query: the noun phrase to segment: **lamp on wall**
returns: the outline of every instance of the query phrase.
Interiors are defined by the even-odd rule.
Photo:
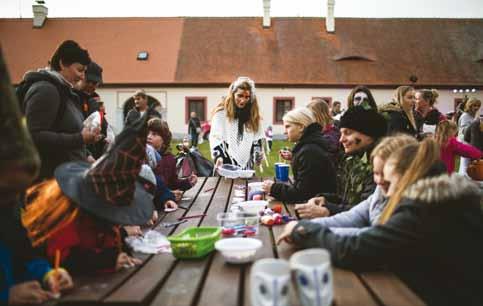
[[[477,89],[475,88],[456,88],[451,91],[456,94],[459,93],[476,93],[477,91]]]

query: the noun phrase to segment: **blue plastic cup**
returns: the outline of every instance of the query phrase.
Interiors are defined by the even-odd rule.
[[[283,165],[279,165],[278,169],[279,169],[280,176],[279,180],[283,182],[287,182],[289,177],[289,167],[291,167],[287,164],[281,164]]]
[[[280,168],[281,165],[284,165],[284,163],[278,162],[276,163],[274,163],[275,177],[278,180],[280,180],[281,177]]]

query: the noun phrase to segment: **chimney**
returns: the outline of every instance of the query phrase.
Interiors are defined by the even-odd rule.
[[[326,31],[329,33],[334,33],[335,31],[335,23],[334,12],[335,0],[327,0],[327,8],[326,27]]]
[[[263,0],[264,13],[263,20],[263,27],[265,28],[269,28],[271,24],[270,15],[270,0]]]
[[[47,6],[46,6],[44,1],[40,0],[37,0],[35,5],[34,3],[32,6],[34,18],[33,19],[33,27],[36,28],[42,28],[47,18],[48,10]]]

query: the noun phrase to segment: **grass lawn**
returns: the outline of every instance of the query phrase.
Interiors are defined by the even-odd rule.
[[[268,159],[268,168],[265,162],[263,164],[263,171],[262,173],[258,167],[256,170],[256,176],[261,177],[274,177],[274,163],[279,161],[279,157],[278,153],[282,148],[287,147],[291,148],[292,144],[287,141],[277,140],[273,140],[272,150],[268,156],[267,161]],[[209,142],[205,141],[200,145],[198,147],[199,150],[204,157],[211,160]],[[171,143],[171,149],[174,155],[178,152],[175,146],[182,141],[173,139]]]

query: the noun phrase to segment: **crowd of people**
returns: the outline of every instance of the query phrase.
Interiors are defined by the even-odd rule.
[[[385,268],[396,273],[429,304],[442,305],[460,304],[481,305],[483,296],[478,289],[483,282],[483,243],[483,219],[480,187],[464,175],[469,160],[482,158],[483,124],[477,115],[482,103],[474,97],[466,101],[463,114],[454,123],[436,109],[438,91],[403,86],[396,88],[393,101],[377,104],[369,88],[359,85],[349,93],[346,111],[336,101],[331,107],[323,98],[314,98],[304,107],[295,108],[283,115],[283,126],[286,138],[294,147],[280,152],[280,157],[290,163],[293,175],[292,184],[269,180],[263,181],[263,191],[276,199],[294,205],[301,220],[288,223],[276,241],[304,248],[321,247],[329,250],[334,265],[358,271]],[[27,73],[17,89],[17,100],[10,91],[1,97],[1,121],[6,123],[0,149],[0,180],[1,200],[0,251],[2,283],[0,302],[13,305],[44,303],[58,293],[73,286],[72,273],[111,273],[142,262],[131,254],[124,241],[126,236],[142,234],[142,226],[155,224],[159,212],[176,209],[184,191],[194,186],[199,179],[195,173],[179,179],[174,155],[170,151],[172,133],[160,113],[151,107],[145,92],[139,89],[133,96],[135,107],[127,113],[124,129],[114,138],[109,136],[105,110],[96,89],[102,82],[102,69],[78,43],[69,40],[60,44],[54,52],[47,68]],[[254,81],[247,77],[239,77],[228,87],[228,93],[212,112],[211,125],[202,123],[194,111],[187,124],[192,146],[197,147],[200,137],[209,141],[214,167],[230,164],[246,169],[253,169],[264,161],[273,141],[272,127],[264,131]],[[11,86],[1,55],[0,72],[2,86]],[[456,173],[455,158],[459,157],[466,158],[460,162],[460,174]],[[57,260],[62,268],[53,270],[51,263]],[[19,110],[26,116],[24,125]]]
[[[170,151],[171,132],[167,123],[161,119],[161,114],[148,105],[148,97],[143,90],[137,90],[133,96],[135,107],[127,113],[123,131],[114,138],[108,124],[103,101],[95,91],[102,82],[102,67],[91,60],[89,53],[73,40],[66,40],[59,45],[48,62],[49,66],[34,72],[27,72],[16,90],[16,97],[2,94],[2,121],[10,124],[3,130],[8,136],[1,140],[1,169],[0,179],[2,222],[0,233],[1,285],[0,303],[12,305],[43,303],[73,286],[72,275],[79,273],[111,273],[142,262],[131,255],[124,238],[131,235],[142,235],[141,227],[151,225],[157,221],[158,212],[176,209],[184,191],[190,189],[197,181],[197,175],[192,173],[185,178],[178,178],[175,158]],[[2,89],[9,93],[11,84],[2,58]],[[61,268],[51,269],[55,261]],[[20,114],[26,118],[21,120]]]

